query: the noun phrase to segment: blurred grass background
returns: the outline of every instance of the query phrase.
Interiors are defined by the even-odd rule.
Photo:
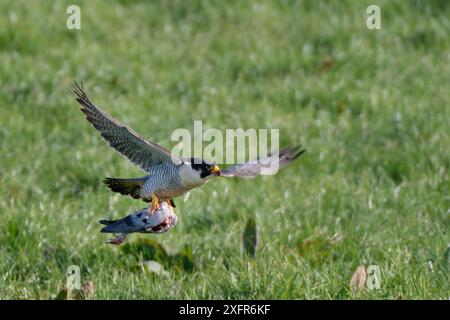
[[[377,1],[57,1],[0,1],[0,298],[53,298],[65,284],[68,265],[79,265],[83,282],[91,279],[95,285],[94,299],[232,298],[259,299],[435,298],[449,299],[448,251],[450,219],[449,169],[450,97],[450,2],[445,0]],[[73,79],[83,80],[93,101],[146,137],[169,148],[172,129],[184,127],[190,129],[194,119],[214,128],[280,128],[281,146],[302,142],[308,151],[300,160],[274,177],[264,177],[253,180],[218,180],[192,192],[189,202],[177,201],[180,222],[176,228],[163,235],[131,236],[125,250],[105,244],[107,236],[100,234],[98,220],[105,217],[121,217],[144,204],[107,191],[100,182],[105,177],[140,176],[140,171],[110,149],[82,117],[70,86]],[[349,283],[353,273],[360,264],[381,266],[381,288],[353,296]],[[242,234],[248,218],[255,220],[259,241],[254,259],[242,250]],[[381,6],[382,30],[366,29],[366,9],[371,3]],[[75,3],[81,7],[81,30],[66,29],[66,7]],[[143,260],[159,260],[166,272],[152,275],[137,266]]]

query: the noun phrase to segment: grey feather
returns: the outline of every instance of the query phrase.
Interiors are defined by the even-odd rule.
[[[274,163],[278,165],[277,169],[280,169],[292,162],[305,152],[307,150],[301,149],[301,145],[296,145],[298,146],[286,148],[277,153],[269,154],[266,156],[246,163],[233,165],[225,169],[221,170],[220,177],[232,177],[253,178],[259,175],[263,174],[264,170],[269,170]]]
[[[180,164],[182,160],[172,155],[170,151],[155,143],[146,140],[133,130],[118,121],[93,104],[87,96],[83,87],[74,82],[74,91],[77,97],[76,99],[82,107],[81,110],[86,115],[86,119],[99,131],[101,135],[109,144],[113,148],[130,160],[134,164],[140,167],[148,173],[151,166],[157,165],[166,162],[174,162]]]
[[[126,235],[132,233],[161,233],[167,231],[177,224],[177,217],[169,206],[165,202],[160,204],[160,207],[152,214],[148,213],[148,208],[144,208],[133,213],[123,218],[116,220],[102,220],[99,222],[107,226],[102,228],[100,232],[105,233],[121,233]]]

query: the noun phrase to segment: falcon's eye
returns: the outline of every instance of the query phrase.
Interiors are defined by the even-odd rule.
[[[214,167],[213,165],[207,165],[206,168],[208,171],[212,171]]]

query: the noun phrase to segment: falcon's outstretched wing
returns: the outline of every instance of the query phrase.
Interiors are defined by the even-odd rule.
[[[99,131],[101,135],[109,144],[112,147],[126,157],[134,164],[142,168],[143,170],[148,171],[151,166],[166,162],[172,161],[172,159],[182,161],[171,155],[170,151],[159,145],[146,140],[133,130],[118,121],[93,104],[89,99],[86,94],[83,87],[74,82],[74,91],[77,96],[76,100],[80,103],[82,112],[86,114],[86,119]]]
[[[243,164],[232,165],[225,169],[221,170],[220,177],[233,177],[252,178],[265,173],[273,172],[274,165],[276,167],[275,171],[284,167],[296,159],[307,150],[301,149],[301,145],[296,145],[298,146],[286,148],[277,153],[273,154],[269,154],[263,158],[259,158],[255,161],[251,161]]]

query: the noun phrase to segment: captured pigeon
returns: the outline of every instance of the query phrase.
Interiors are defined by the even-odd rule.
[[[174,227],[177,223],[177,217],[171,208],[167,203],[163,202],[157,210],[153,213],[149,213],[148,208],[144,208],[133,213],[123,218],[116,220],[100,220],[99,223],[106,225],[106,226],[102,228],[100,232],[105,233],[120,233],[120,235],[109,240],[108,243],[118,245],[122,244],[125,240],[128,234],[133,233],[163,233]]]

